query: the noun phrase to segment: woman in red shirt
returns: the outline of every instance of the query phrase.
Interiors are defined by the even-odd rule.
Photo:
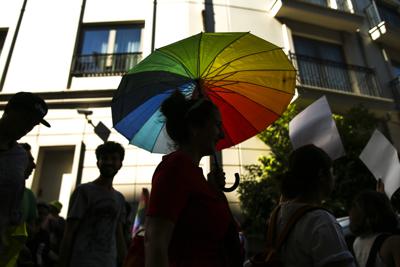
[[[165,156],[155,171],[152,182],[152,189],[147,212],[145,241],[146,267],[186,266],[191,267],[217,267],[240,266],[240,263],[233,263],[229,256],[233,253],[228,251],[226,241],[232,221],[232,216],[226,199],[221,189],[225,184],[224,172],[216,170],[210,173],[206,179],[199,165],[201,157],[214,154],[216,144],[223,136],[221,117],[217,107],[208,99],[189,100],[181,93],[177,91],[164,101],[161,107],[161,111],[166,119],[166,129],[171,139],[175,142],[177,150]]]

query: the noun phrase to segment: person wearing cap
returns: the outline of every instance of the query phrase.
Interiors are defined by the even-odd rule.
[[[55,201],[51,201],[49,204],[52,209],[51,212],[53,216],[58,215],[61,211],[63,205],[57,200],[53,200]]]
[[[29,162],[28,156],[24,148],[18,145],[16,141],[23,137],[37,125],[41,123],[46,126],[50,127],[49,123],[43,119],[48,110],[46,103],[38,96],[29,92],[19,92],[12,96],[6,106],[3,114],[0,120],[0,266],[6,258],[7,244],[7,235],[10,236],[10,231],[21,223],[22,218],[21,207],[21,203],[25,186],[25,172]]]

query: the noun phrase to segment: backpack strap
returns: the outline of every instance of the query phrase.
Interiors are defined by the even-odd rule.
[[[365,267],[374,267],[375,265],[376,258],[382,245],[387,238],[390,237],[390,234],[384,233],[385,234],[381,234],[375,238],[374,242],[372,246],[368,257],[367,262]]]
[[[266,243],[267,247],[273,247],[276,233],[276,228],[277,216],[280,210],[281,206],[282,205],[278,205],[272,212],[269,220],[267,232],[267,238]]]
[[[277,215],[279,211],[280,207],[280,206],[275,210],[271,217],[267,239],[267,244],[271,245],[277,251],[278,251],[286,240],[290,232],[297,222],[307,213],[311,211],[319,209],[324,209],[322,208],[317,206],[305,205],[296,210],[292,216],[289,219],[278,238],[275,237],[276,233]]]

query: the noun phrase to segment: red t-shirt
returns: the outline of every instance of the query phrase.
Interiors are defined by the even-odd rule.
[[[226,261],[224,252],[222,248],[222,244],[230,222],[231,218],[228,204],[223,194],[219,194],[210,187],[203,174],[202,169],[195,165],[187,154],[181,151],[177,151],[163,157],[162,161],[158,166],[153,176],[152,187],[147,214],[149,216],[165,218],[173,221],[175,225],[169,249],[170,266],[211,267],[217,267],[226,266]]]

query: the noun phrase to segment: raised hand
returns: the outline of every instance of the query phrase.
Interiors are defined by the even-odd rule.
[[[226,180],[225,173],[219,168],[215,168],[217,169],[212,170],[207,176],[208,183],[215,189],[219,191],[223,190],[224,187],[226,183],[225,180]]]

